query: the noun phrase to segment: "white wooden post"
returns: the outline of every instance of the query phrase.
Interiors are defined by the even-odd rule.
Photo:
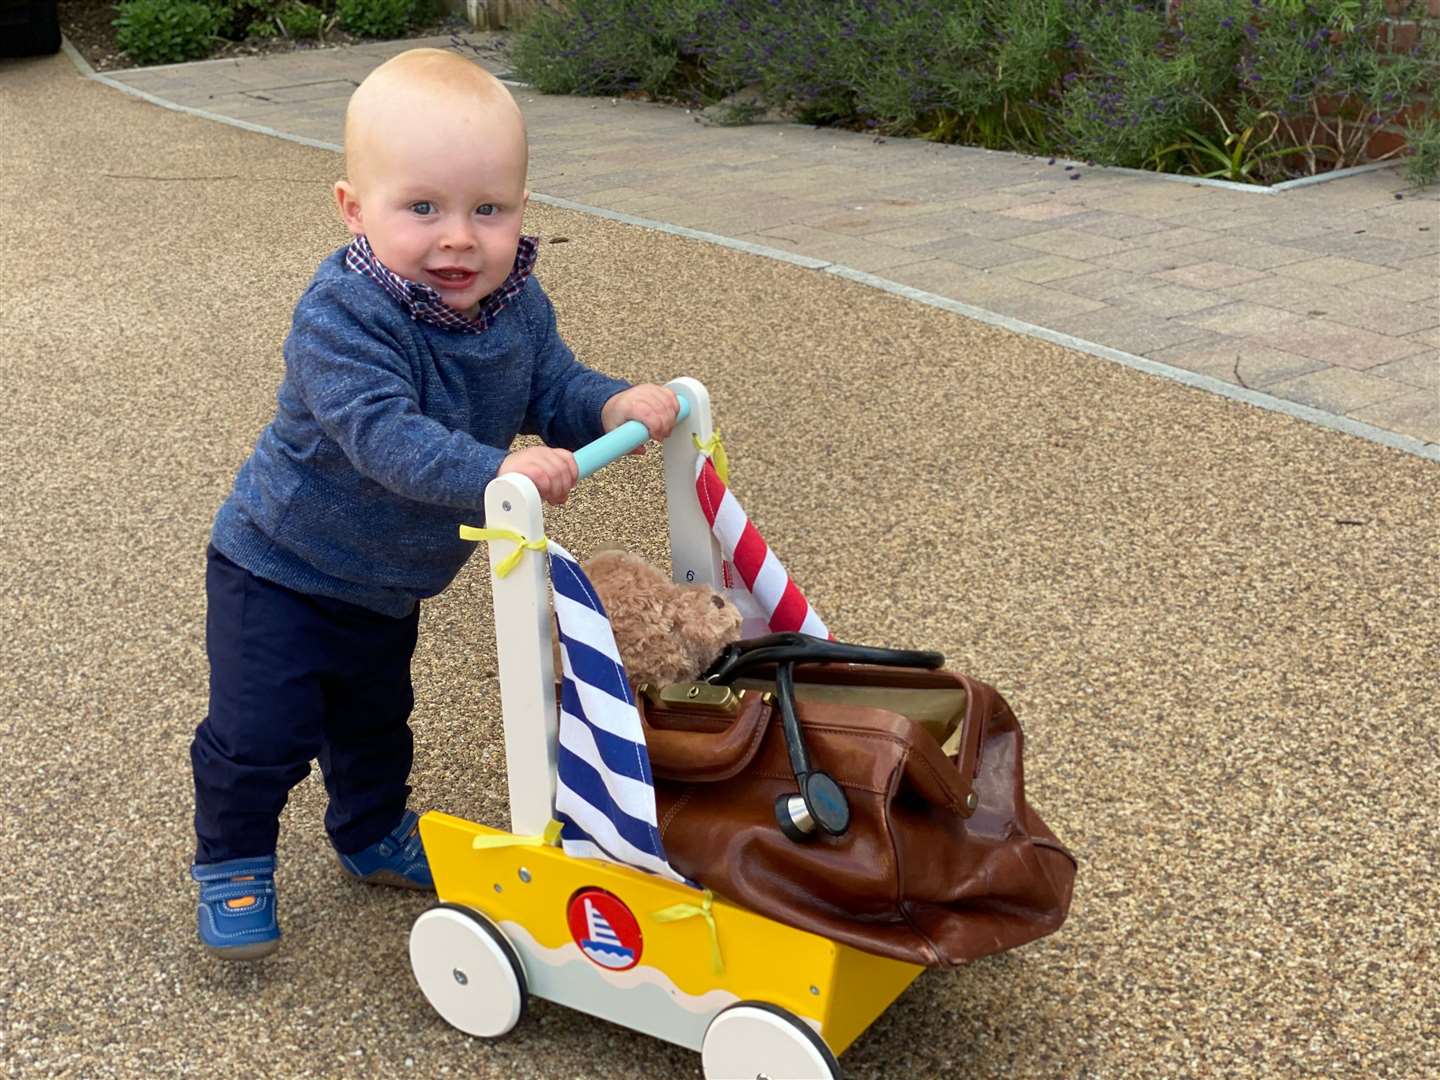
[[[671,390],[687,399],[690,409],[688,416],[677,424],[663,444],[664,471],[673,578],[677,582],[701,582],[721,590],[723,581],[720,550],[699,504],[695,484],[696,457],[700,455],[693,439],[698,436],[702,442],[710,439],[713,433],[709,396],[703,384],[693,378],[681,377],[666,384]]]
[[[551,633],[552,617],[546,552],[527,550],[507,576],[499,577],[496,567],[516,549],[513,541],[497,540],[488,542],[512,832],[519,835],[540,835],[552,819],[556,784],[558,721]],[[663,444],[667,507],[674,580],[722,585],[720,551],[698,502],[695,489],[696,436],[708,441],[712,432],[708,392],[697,380],[682,377],[666,384],[689,402],[690,412]],[[543,505],[534,484],[522,474],[510,473],[491,480],[485,491],[486,527],[510,530],[531,541],[544,535]]]
[[[553,818],[558,722],[551,637],[551,613],[548,580],[548,560],[544,551],[527,550],[507,577],[500,577],[494,570],[516,548],[512,542],[498,540],[489,542],[497,651],[512,832],[521,835],[539,835]],[[544,535],[543,505],[532,481],[522,474],[511,473],[496,477],[485,487],[486,527],[509,529],[532,541]]]

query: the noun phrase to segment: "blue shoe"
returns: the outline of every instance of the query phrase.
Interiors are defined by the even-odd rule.
[[[274,877],[275,857],[271,855],[236,859],[215,863],[191,865],[191,877],[201,885],[197,918],[198,932],[203,945],[212,955],[233,960],[258,959],[278,949],[281,933],[278,925]]]
[[[358,852],[349,855],[336,852],[339,862],[345,872],[363,882],[398,886],[417,890],[434,891],[433,879],[418,831],[418,814],[408,809],[398,825],[380,841]]]

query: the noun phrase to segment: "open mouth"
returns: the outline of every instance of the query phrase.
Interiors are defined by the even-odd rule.
[[[471,284],[478,275],[477,272],[460,268],[446,267],[428,271],[433,280],[441,287],[448,288],[464,288]]]

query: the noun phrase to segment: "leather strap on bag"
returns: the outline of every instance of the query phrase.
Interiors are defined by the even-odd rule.
[[[774,701],[768,694],[748,692],[742,695],[740,711],[723,731],[693,731],[652,725],[647,715],[652,709],[644,695],[637,695],[637,704],[652,768],[656,777],[691,782],[715,782],[731,779],[745,769],[754,757],[767,730]]]

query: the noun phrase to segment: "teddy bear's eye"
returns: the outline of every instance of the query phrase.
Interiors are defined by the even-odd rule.
[[[723,609],[725,605],[721,596],[712,594],[711,599],[715,607]]]

